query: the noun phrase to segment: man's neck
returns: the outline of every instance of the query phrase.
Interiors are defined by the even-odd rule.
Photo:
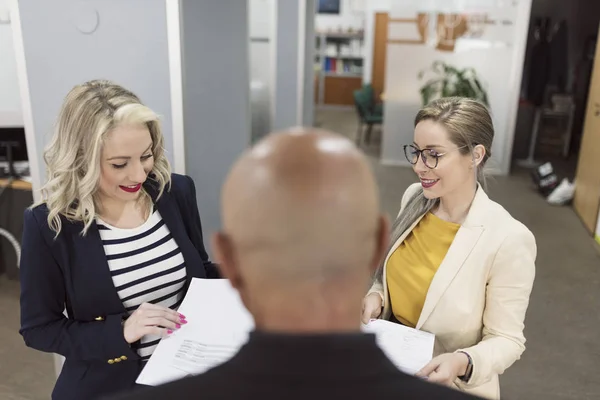
[[[349,301],[344,304],[340,300],[328,302],[324,299],[313,299],[309,301],[300,298],[292,304],[283,302],[274,302],[255,315],[255,323],[257,330],[273,333],[315,334],[360,332],[360,302]]]
[[[353,322],[336,320],[330,321],[317,321],[313,318],[306,318],[293,321],[289,320],[271,320],[261,321],[256,324],[256,329],[263,332],[287,334],[330,334],[356,332],[360,332],[360,321],[356,317]]]

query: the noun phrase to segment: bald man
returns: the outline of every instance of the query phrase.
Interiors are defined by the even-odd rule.
[[[130,399],[342,399],[349,398],[400,399],[466,399],[473,398],[454,390],[431,384],[399,372],[377,346],[374,336],[360,333],[360,317],[363,298],[371,282],[371,276],[380,263],[388,243],[388,222],[379,210],[378,190],[372,173],[364,157],[351,141],[326,131],[296,129],[270,135],[244,154],[234,165],[223,187],[222,198],[223,231],[215,235],[213,246],[223,274],[239,292],[243,302],[254,318],[256,329],[236,357],[204,374],[140,392]]]

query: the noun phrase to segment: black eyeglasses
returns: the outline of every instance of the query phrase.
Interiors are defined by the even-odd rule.
[[[438,166],[439,158],[447,154],[448,152],[461,149],[468,146],[463,146],[440,154],[437,150],[433,149],[419,149],[412,145],[404,145],[404,150],[405,156],[409,163],[413,165],[417,163],[420,156],[425,166],[431,169],[434,169]]]

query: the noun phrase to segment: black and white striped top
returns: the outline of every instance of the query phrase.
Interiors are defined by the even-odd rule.
[[[97,221],[100,235],[114,284],[127,312],[131,314],[144,302],[156,304],[175,309],[179,306],[183,298],[183,289],[186,278],[185,261],[178,246],[158,211],[154,211],[145,223],[137,228],[129,229],[116,228],[100,220]],[[131,345],[144,360],[148,360],[161,338],[153,335],[145,335],[140,342]]]

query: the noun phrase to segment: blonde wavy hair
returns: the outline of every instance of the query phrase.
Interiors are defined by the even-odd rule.
[[[82,235],[86,234],[97,215],[98,191],[101,172],[100,167],[103,141],[107,133],[120,124],[144,124],[148,127],[152,140],[152,150],[154,166],[148,177],[157,183],[159,198],[163,193],[166,186],[170,183],[171,169],[164,150],[164,142],[158,115],[143,104],[135,94],[112,82],[104,80],[93,80],[76,86],[67,94],[58,117],[51,142],[44,152],[44,158],[47,169],[47,181],[41,190],[42,198],[40,203],[45,203],[48,209],[48,224],[58,237],[62,227],[61,216],[70,221],[83,223]],[[149,205],[152,200],[146,191],[142,190],[141,200]]]

